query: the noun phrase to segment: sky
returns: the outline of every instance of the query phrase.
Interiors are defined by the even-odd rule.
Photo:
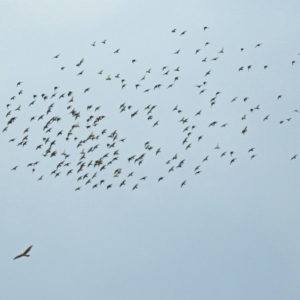
[[[8,300],[23,299],[226,299],[299,299],[299,188],[299,158],[290,159],[299,152],[298,130],[300,119],[299,91],[300,35],[299,19],[300,3],[296,1],[178,1],[90,0],[86,1],[0,0],[1,122],[1,174],[0,228],[1,296]],[[119,158],[102,171],[86,165],[107,153],[105,164],[115,156]],[[51,151],[57,150],[57,156],[43,156],[49,144],[45,145],[45,137],[57,141]],[[62,120],[50,124],[52,131],[48,133],[42,128],[52,116],[59,116]],[[83,172],[77,172],[82,149],[87,157]],[[29,258],[12,259],[33,244]],[[87,119],[91,116],[105,116],[95,128]],[[115,148],[106,145],[113,141],[107,136],[116,130],[118,137]],[[78,141],[86,139],[92,133],[101,137],[78,146]],[[127,159],[134,154],[136,158],[146,153],[141,165]],[[24,137],[28,127],[28,144],[17,146]],[[87,172],[92,184],[77,178]],[[69,112],[74,108],[82,116],[77,120]],[[3,132],[9,119],[15,116],[17,120]],[[79,127],[72,130],[68,142],[65,136],[78,121]],[[122,174],[114,178],[114,171],[119,168]],[[98,148],[88,153],[89,148],[98,144]],[[155,106],[148,115],[147,105]],[[56,167],[62,161],[70,166]],[[27,165],[39,161],[33,169]],[[53,102],[51,113],[45,113]],[[144,149],[147,142],[153,149]],[[187,118],[187,123],[180,122],[182,117]],[[64,159],[63,151],[71,156]],[[126,186],[118,186],[126,179]],[[82,57],[85,61],[77,68]],[[208,127],[215,120],[217,125]],[[121,78],[126,85],[122,88]]]

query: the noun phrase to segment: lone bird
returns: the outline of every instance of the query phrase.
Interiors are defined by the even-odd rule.
[[[23,253],[15,257],[14,260],[22,257],[27,257],[31,256],[28,254],[31,249],[33,246],[32,245],[26,249]]]

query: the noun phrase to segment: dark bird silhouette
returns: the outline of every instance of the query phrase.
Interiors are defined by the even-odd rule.
[[[233,158],[230,162],[231,165],[234,161],[235,163],[236,158]]]
[[[14,256],[14,260],[15,260],[22,257],[30,257],[30,255],[28,254],[31,249],[33,246],[31,246],[27,248],[22,254],[18,255],[15,257]]]
[[[221,158],[226,155],[226,151],[221,154]]]

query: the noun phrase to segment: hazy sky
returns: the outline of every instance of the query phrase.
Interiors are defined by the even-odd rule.
[[[25,299],[231,299],[300,299],[299,233],[299,158],[290,159],[300,151],[299,135],[300,115],[299,92],[300,52],[299,1],[132,1],[113,0],[59,1],[26,1],[0,0],[0,61],[2,74],[0,78],[2,111],[1,132],[9,119],[7,112],[19,119],[1,135],[1,178],[0,227],[1,297],[6,300]],[[66,109],[69,97],[58,99],[59,95],[73,90],[76,109],[81,111],[79,134],[83,138],[93,132],[98,135],[105,128],[108,134],[115,130],[126,141],[112,150],[120,149],[120,159],[104,172],[99,172],[93,184],[105,178],[105,184],[94,188],[77,179],[77,165],[80,149],[75,142],[56,136],[59,129],[66,133],[75,122]],[[43,123],[29,121],[30,117],[44,115],[50,103],[55,103],[52,114],[63,118],[47,136],[41,127],[51,117],[45,116]],[[57,139],[57,158],[44,158],[36,148],[45,136]],[[66,176],[66,167],[57,178],[49,174],[63,158],[61,152],[66,149],[74,168],[73,174]],[[86,120],[91,114],[107,116],[97,128],[85,128]],[[102,136],[94,159],[111,151]],[[141,167],[127,161],[128,157],[147,153]],[[32,244],[31,258],[12,259]],[[29,141],[27,147],[17,146],[28,126]],[[186,135],[184,128],[195,125],[187,144],[181,145]],[[149,122],[145,106],[157,105]],[[26,165],[40,160],[34,173]],[[122,168],[121,177],[113,178],[113,170]],[[54,85],[59,87],[57,96],[50,100]],[[120,114],[119,106],[126,102],[127,110]],[[33,94],[37,94],[36,104],[29,107]],[[151,152],[143,147],[148,140],[153,148]],[[220,91],[213,108],[210,100]],[[121,90],[120,78],[125,79],[126,87]],[[164,77],[162,69],[165,65],[170,73]],[[195,175],[194,170],[199,164],[202,173]],[[178,121],[183,117],[190,119],[183,125]],[[50,96],[45,102],[41,96],[42,92]],[[215,127],[207,127],[212,121],[219,121]],[[126,179],[131,170],[135,172],[133,178]],[[85,62],[79,67],[75,66],[83,57]],[[177,104],[182,113],[172,111]],[[160,89],[152,90],[156,84],[163,84]],[[98,114],[93,111],[96,106],[101,106]],[[145,80],[139,81],[150,67]],[[241,132],[246,125],[248,130],[244,136]],[[124,178],[127,185],[118,188]],[[137,110],[138,114],[133,118],[129,115]],[[87,111],[87,105],[93,105],[92,111]],[[182,168],[175,167],[184,159]],[[136,182],[139,188],[131,191]],[[112,53],[120,47],[120,54]],[[174,165],[175,172],[167,172]],[[154,155],[159,147],[162,153]],[[194,117],[200,109],[202,115]],[[152,127],[158,119],[160,125]],[[179,159],[171,160],[176,153]],[[220,149],[213,149],[218,142]],[[147,175],[146,181],[138,180]],[[75,76],[83,70],[83,76]],[[105,80],[109,74],[113,80]],[[180,77],[174,84],[174,76]],[[196,140],[202,134],[204,140]],[[165,178],[158,183],[160,175]],[[112,189],[105,188],[112,183]],[[74,191],[80,185],[81,191]]]

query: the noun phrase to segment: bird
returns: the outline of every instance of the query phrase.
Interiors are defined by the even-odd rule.
[[[226,151],[221,154],[221,158],[226,155],[227,152]]]
[[[14,256],[14,260],[18,259],[22,257],[27,257],[31,256],[28,254],[32,247],[33,247],[31,244],[31,246],[27,248],[24,252],[20,254],[15,257]]]
[[[233,158],[230,162],[231,165],[234,161],[235,163],[236,158]]]

